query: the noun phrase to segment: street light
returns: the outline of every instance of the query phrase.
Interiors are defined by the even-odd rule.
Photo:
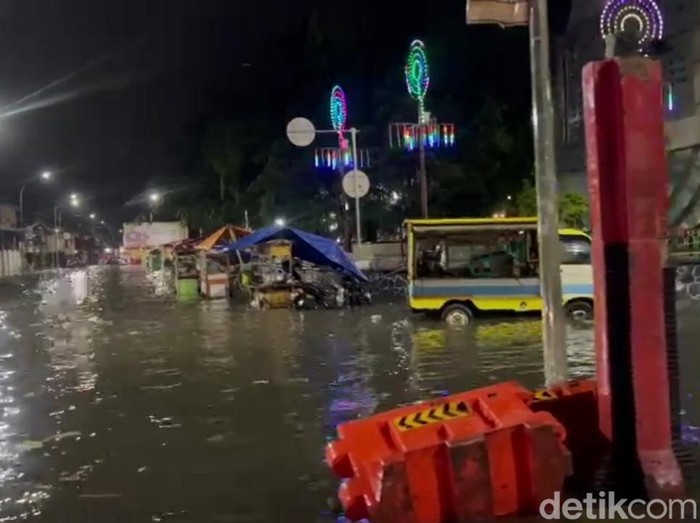
[[[96,219],[96,215],[95,213],[91,213],[89,216],[91,220],[95,220]]]
[[[286,223],[286,221],[282,218],[279,218],[275,219],[275,225],[280,227],[284,227]]]
[[[62,202],[54,206],[54,229],[56,234],[55,247],[56,251],[54,253],[55,260],[54,263],[56,268],[58,269],[60,265],[59,245],[58,236],[60,234],[61,226],[61,208]],[[78,207],[80,204],[79,197],[77,193],[71,193],[69,199],[70,205],[73,207]]]
[[[153,216],[154,212],[160,204],[161,200],[161,195],[157,192],[150,192],[149,197],[150,205],[149,220],[152,224],[153,220]]]
[[[37,178],[32,178],[21,185],[19,196],[19,224],[21,228],[24,224],[23,215],[23,201],[24,191],[27,184],[35,180]],[[51,171],[43,171],[40,176],[40,179],[47,181],[51,179],[52,175]]]

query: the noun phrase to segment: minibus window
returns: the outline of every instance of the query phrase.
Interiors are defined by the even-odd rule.
[[[564,236],[560,236],[561,256],[561,265],[589,265],[591,262],[591,244],[589,239],[584,236],[577,236],[568,235]]]

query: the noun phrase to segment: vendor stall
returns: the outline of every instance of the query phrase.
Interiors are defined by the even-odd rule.
[[[201,294],[205,297],[211,299],[224,298],[228,296],[231,283],[231,265],[228,253],[215,252],[215,248],[238,240],[251,234],[250,230],[227,224],[194,246],[199,252],[199,285]]]
[[[230,262],[227,254],[209,253],[205,251],[199,251],[198,255],[199,259],[199,286],[202,296],[211,299],[219,299],[228,297],[229,293],[229,282]]]
[[[155,249],[150,251],[150,252],[146,259],[146,264],[148,272],[154,272],[162,270],[164,258],[163,253],[160,249]]]
[[[360,286],[368,280],[347,254],[332,240],[292,228],[274,226],[259,230],[247,237],[221,249],[220,252],[233,252],[239,250],[252,251],[250,288],[253,306],[259,308],[300,307],[326,308],[369,302],[369,296]]]
[[[175,250],[173,264],[176,296],[181,300],[186,301],[192,300],[199,297],[199,275],[197,267],[197,252],[193,250]]]

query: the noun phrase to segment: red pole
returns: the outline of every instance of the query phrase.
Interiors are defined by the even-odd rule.
[[[591,63],[583,71],[584,108],[593,244],[595,299],[595,329],[600,429],[612,442],[612,465],[622,478],[631,476],[635,469],[641,473],[648,496],[656,498],[680,497],[683,492],[683,479],[672,449],[670,387],[667,366],[667,348],[664,318],[664,289],[663,270],[666,258],[666,239],[668,203],[667,171],[664,136],[661,68],[657,61],[638,56]]]

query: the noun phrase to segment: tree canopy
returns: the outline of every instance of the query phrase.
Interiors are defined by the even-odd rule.
[[[349,124],[359,127],[359,147],[368,150],[371,164],[365,169],[371,181],[370,193],[361,201],[364,230],[394,230],[405,218],[419,216],[418,155],[389,147],[387,136],[389,123],[415,121],[417,106],[405,90],[403,55],[382,53],[373,60],[359,59],[363,46],[370,46],[355,32],[322,31],[321,11],[308,20],[305,35],[285,35],[279,52],[284,55],[293,43],[306,49],[301,56],[290,57],[280,74],[293,78],[303,77],[303,85],[288,85],[298,103],[284,106],[271,92],[269,105],[253,107],[221,92],[212,108],[195,126],[183,156],[187,159],[186,174],[161,180],[159,184],[170,188],[164,204],[168,211],[187,221],[192,229],[210,230],[224,223],[243,224],[247,215],[252,227],[267,225],[279,216],[295,226],[324,234],[339,231],[354,212],[354,205],[347,206],[342,194],[340,173],[314,168],[314,147],[336,147],[337,137],[319,134],[313,146],[301,149],[288,143],[284,131],[287,120],[303,114],[321,129],[330,127],[327,102],[334,82],[343,85],[349,102]],[[482,59],[470,45],[460,24],[432,37],[429,44],[433,82],[425,104],[440,122],[456,125],[455,147],[427,151],[430,216],[440,217],[489,216],[498,202],[517,192],[532,168],[532,147],[528,114],[506,105],[503,92],[473,90],[468,73],[454,67],[455,45],[476,60]],[[527,47],[521,47],[525,59]]]

